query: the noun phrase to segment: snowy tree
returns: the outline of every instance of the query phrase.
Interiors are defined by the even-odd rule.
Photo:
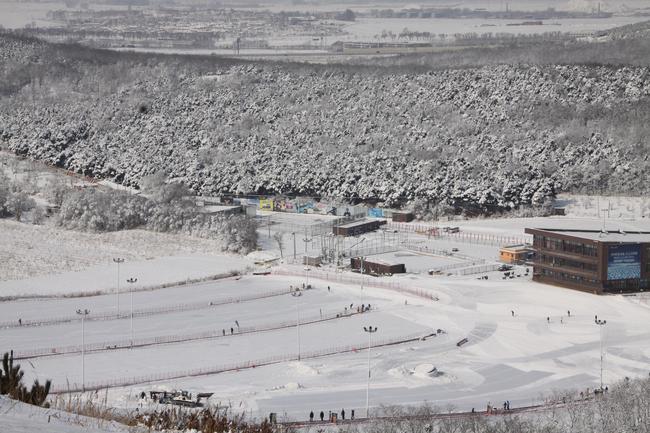
[[[0,217],[2,217],[6,211],[6,207],[7,201],[10,195],[10,191],[11,189],[9,184],[9,180],[2,170],[0,172]]]
[[[276,232],[273,234],[273,238],[277,244],[280,251],[281,257],[282,258],[283,258],[283,254],[284,242],[283,237],[284,233],[282,232]]]
[[[30,211],[36,205],[35,201],[24,192],[13,192],[8,198],[6,204],[7,209],[10,213],[14,215],[17,221],[20,221],[23,213]]]
[[[61,206],[65,197],[68,192],[68,188],[66,187],[65,182],[57,178],[49,181],[45,189],[45,196],[49,202],[56,206]]]

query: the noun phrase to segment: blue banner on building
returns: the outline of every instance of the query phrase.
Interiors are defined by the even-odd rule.
[[[627,244],[629,245],[610,245],[608,248],[608,257],[607,280],[638,279],[641,277],[641,250],[639,245]]]
[[[369,217],[381,218],[384,216],[383,211],[383,209],[379,208],[369,208],[367,213]]]

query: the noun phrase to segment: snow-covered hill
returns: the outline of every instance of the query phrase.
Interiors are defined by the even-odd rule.
[[[494,66],[466,69],[407,72],[403,69],[369,70],[363,67],[227,64],[185,59],[184,63],[152,57],[149,63],[113,53],[107,65],[76,58],[68,71],[61,71],[59,59],[55,73],[44,67],[21,90],[5,98],[0,110],[0,144],[11,151],[79,172],[135,186],[145,176],[161,170],[203,194],[244,193],[331,196],[396,205],[419,200],[487,213],[528,204],[538,204],[560,191],[647,193],[650,183],[650,162],[648,158],[650,79],[649,68],[582,66]]]
[[[37,432],[58,433],[124,433],[129,432],[127,428],[116,423],[76,415],[56,410],[43,408],[26,404],[0,396],[0,430],[4,433],[33,433]]]

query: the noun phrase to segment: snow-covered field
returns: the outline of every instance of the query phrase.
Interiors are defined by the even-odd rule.
[[[121,271],[123,276],[138,278],[137,286],[148,286],[205,277],[235,270],[243,270],[253,262],[239,256],[231,256],[220,254],[221,249],[219,241],[195,238],[187,236],[157,233],[141,230],[133,230],[100,234],[77,232],[53,227],[49,225],[35,226],[0,218],[0,297],[41,294],[45,295],[78,292],[89,292],[116,288],[117,269],[113,259],[118,257],[126,259]]]
[[[284,258],[268,269],[278,275],[250,275],[134,293],[133,346],[131,350],[130,296],[121,289],[120,318],[116,318],[115,265],[107,261],[114,253],[110,249],[102,266],[50,278],[38,277],[1,283],[0,290],[17,295],[38,287],[42,294],[76,292],[85,287],[107,292],[101,295],[72,298],[53,297],[0,302],[0,314],[6,327],[0,330],[0,347],[25,355],[32,351],[54,354],[20,360],[28,380],[52,378],[56,389],[79,388],[82,382],[82,327],[76,309],[91,310],[85,325],[85,382],[88,387],[120,384],[108,391],[108,402],[120,408],[153,405],[136,397],[141,391],[183,389],[195,392],[215,392],[211,404],[225,404],[260,418],[273,411],[289,419],[306,419],[308,412],[354,410],[358,416],[365,416],[368,335],[363,326],[378,326],[371,345],[405,340],[395,345],[372,347],[371,362],[370,406],[428,403],[461,409],[482,408],[487,404],[510,400],[513,406],[538,403],[541,395],[568,388],[584,390],[598,386],[600,378],[600,328],[592,323],[595,315],[608,321],[603,331],[605,385],[626,377],[647,376],[650,364],[649,299],[643,297],[599,296],[533,283],[521,268],[519,278],[502,280],[499,272],[464,276],[428,276],[425,271],[434,267],[479,260],[494,262],[499,248],[388,230],[366,235],[362,244],[373,250],[396,244],[400,249],[376,256],[385,261],[405,261],[409,274],[380,278],[366,277],[362,290],[357,275],[327,267],[322,271],[306,271],[302,265],[290,265],[293,248],[291,233],[284,233]],[[141,276],[143,286],[174,279],[174,262],[183,272],[211,268],[217,273],[250,264],[254,259],[214,256],[212,266],[203,255],[127,262],[121,269],[123,279],[132,274]],[[555,217],[546,218],[452,221],[443,225],[459,225],[462,231],[499,236],[521,235],[524,227],[602,227],[599,218]],[[284,225],[278,223],[269,234],[267,227],[260,227],[261,255],[279,258],[279,248],[272,235]],[[649,230],[647,219],[607,219],[607,229]],[[286,215],[286,225],[307,225],[324,222],[313,215]],[[297,298],[288,294],[289,287],[301,287],[308,279],[313,288]],[[414,247],[436,251],[460,249],[451,256],[415,252]],[[327,245],[327,235],[309,242],[310,252]],[[59,318],[39,326],[16,325],[19,318],[26,323]],[[348,250],[363,237],[347,239],[342,248]],[[304,243],[299,237],[295,248],[300,255],[304,250]],[[359,305],[373,305],[369,312],[357,313]],[[464,337],[470,341],[459,348],[455,344]],[[437,333],[421,341],[413,338]],[[411,295],[415,289],[427,297]],[[140,311],[159,311],[151,314],[136,314]],[[434,367],[441,375],[427,373]],[[102,243],[94,246],[102,254]]]
[[[137,338],[225,328],[227,335],[198,341],[119,350],[105,350],[86,354],[86,381],[90,384],[146,375],[176,373],[189,370],[296,354],[298,341],[296,326],[258,333],[238,334],[235,320],[244,328],[294,319],[299,307],[302,320],[368,303],[373,305],[372,312],[300,326],[300,347],[303,354],[338,346],[355,346],[355,352],[216,374],[113,389],[109,393],[110,402],[119,406],[132,406],[140,403],[131,397],[142,390],[179,388],[216,393],[211,402],[229,404],[261,416],[272,410],[302,420],[310,410],[356,409],[359,416],[363,415],[367,361],[365,325],[379,326],[375,340],[419,334],[424,335],[442,328],[446,333],[426,340],[373,349],[371,356],[372,377],[371,405],[394,404],[415,404],[423,401],[465,409],[507,399],[517,405],[528,404],[555,389],[595,387],[599,379],[599,328],[592,323],[594,314],[608,321],[604,334],[605,358],[605,384],[629,376],[646,375],[650,361],[650,335],[644,325],[650,317],[648,306],[631,298],[613,296],[601,297],[533,283],[523,278],[513,280],[410,276],[398,280],[402,286],[412,285],[439,295],[439,302],[409,296],[398,291],[329,282],[311,278],[314,287],[297,300],[287,295],[191,312],[137,318],[134,325]],[[137,294],[137,307],[154,299],[159,304],[180,298],[206,301],[231,295],[235,289],[242,293],[299,285],[305,278],[261,276]],[[74,344],[81,342],[81,326],[79,322],[52,326],[5,329],[0,332],[4,341],[18,350]],[[28,377],[53,378],[58,388],[81,383],[80,354],[33,358],[23,362]],[[78,305],[99,313],[112,310],[114,298],[103,296],[79,300],[30,300],[4,304],[3,309],[25,311],[27,315],[46,310],[62,314]],[[129,338],[129,320],[86,321],[87,344]],[[421,365],[432,364],[445,374],[437,377],[422,374]],[[466,336],[470,341],[460,349],[454,344]]]

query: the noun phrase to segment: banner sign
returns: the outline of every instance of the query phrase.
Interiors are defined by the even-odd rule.
[[[608,258],[607,279],[611,280],[636,279],[641,277],[641,252],[640,245],[628,244],[622,245],[610,245],[608,248]]]

